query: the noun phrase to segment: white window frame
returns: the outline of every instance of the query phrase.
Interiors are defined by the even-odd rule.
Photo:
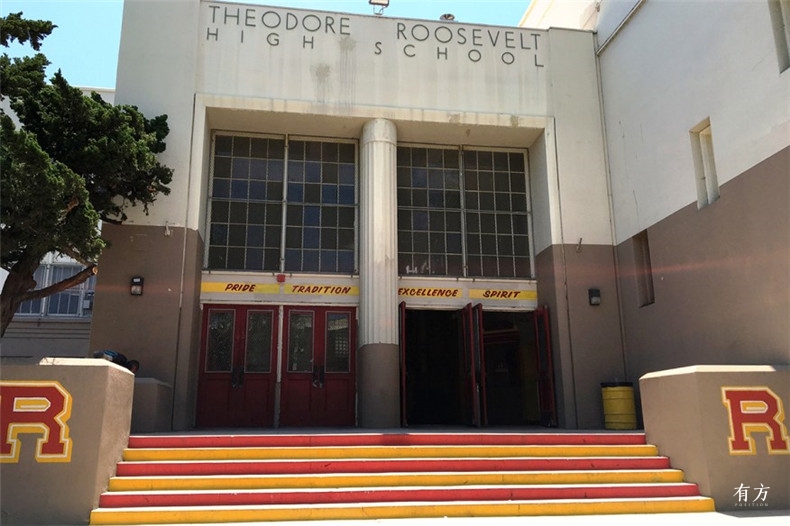
[[[777,59],[780,73],[790,69],[790,0],[768,0],[769,9],[777,54]]]
[[[696,180],[698,210],[702,209],[719,199],[720,193],[718,178],[716,168],[711,125],[709,118],[693,128],[690,133]]]

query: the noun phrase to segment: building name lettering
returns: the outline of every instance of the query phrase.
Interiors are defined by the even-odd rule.
[[[478,62],[483,59],[482,48],[505,49],[500,55],[500,60],[507,65],[513,64],[516,60],[516,53],[506,50],[523,51],[533,51],[534,63],[535,67],[544,67],[538,62],[537,51],[540,34],[490,28],[470,28],[463,26],[452,26],[440,25],[431,30],[427,25],[419,23],[408,25],[403,22],[398,22],[396,28],[397,42],[407,42],[402,46],[402,51],[405,56],[412,58],[417,56],[417,46],[411,42],[429,42],[436,45],[436,58],[447,60],[450,54],[450,49],[446,44],[454,44],[460,47],[473,46],[465,52],[468,59],[473,62]],[[382,54],[382,42],[376,42],[376,54]]]
[[[399,22],[394,25],[394,39],[399,53],[408,58],[413,58],[427,54],[438,60],[446,60],[459,53],[471,62],[476,63],[484,60],[486,50],[493,50],[502,64],[511,65],[524,58],[535,67],[544,67],[537,55],[541,34],[509,29],[469,27],[458,24],[433,26],[421,23]],[[206,40],[218,42],[222,38],[233,38],[245,44],[245,31],[265,30],[265,44],[271,47],[280,46],[285,35],[291,33],[301,37],[301,48],[311,51],[321,44],[316,35],[352,36],[351,18],[341,15],[285,12],[252,7],[209,5],[209,25],[206,29]],[[374,55],[382,55],[386,50],[387,44],[380,40],[373,43],[371,51]],[[235,31],[227,33],[233,27]]]

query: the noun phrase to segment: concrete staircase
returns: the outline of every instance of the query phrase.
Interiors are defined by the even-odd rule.
[[[107,492],[101,496],[98,508],[91,513],[90,525],[170,524],[404,518],[699,512],[715,510],[713,500],[700,496],[696,485],[683,482],[683,472],[670,468],[669,459],[658,455],[656,447],[646,444],[642,433],[374,433],[352,432],[345,434],[286,434],[133,436]]]

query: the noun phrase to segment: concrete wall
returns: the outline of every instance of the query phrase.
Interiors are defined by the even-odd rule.
[[[654,0],[602,1],[599,16],[598,48],[616,252],[625,342],[627,372],[632,379],[649,372],[694,364],[790,364],[790,213],[788,208],[790,152],[790,70],[779,71],[768,1],[715,3]],[[705,207],[699,207],[691,131],[709,119],[720,198]],[[646,231],[651,261],[655,301],[645,302],[638,297],[637,279],[641,270],[634,262],[634,236]]]
[[[112,245],[103,252],[101,261],[102,271],[98,279],[90,345],[92,349],[110,349],[123,353],[129,359],[137,359],[140,363],[139,376],[154,378],[174,387],[173,407],[176,417],[173,423],[176,429],[187,429],[193,423],[196,364],[199,345],[199,328],[200,318],[197,300],[199,293],[200,262],[202,258],[202,243],[195,232],[176,227],[124,226],[105,225],[103,235]],[[130,279],[134,276],[144,277],[143,296],[131,296],[129,290]]]
[[[101,359],[46,358],[40,361],[6,359],[0,372],[2,436],[12,441],[3,443],[0,483],[2,490],[0,521],[4,524],[87,524],[91,510],[97,506],[100,493],[104,491],[128,442],[135,377],[128,370]],[[37,445],[40,439],[47,444]]]
[[[785,408],[790,401],[790,368],[783,366],[693,366],[647,374],[640,379],[645,429],[649,443],[657,445],[661,454],[669,456],[673,467],[684,471],[688,481],[699,484],[701,494],[714,498],[717,511],[790,509],[790,440],[785,421]]]
[[[635,378],[652,371],[696,364],[729,364],[790,363],[790,238],[789,178],[790,148],[787,148],[722,186],[720,200],[700,211],[693,203],[647,229],[652,265],[655,302],[641,307],[637,295],[636,269],[633,259],[633,242],[629,240],[617,246],[629,371]]]
[[[61,357],[85,357],[90,355],[89,341],[91,326],[91,318],[59,319],[55,317],[32,317],[16,316],[8,328],[0,344],[0,356],[6,357],[39,358],[56,356]]]
[[[689,131],[706,119],[710,119],[718,180],[721,185],[738,177],[753,166],[785,149],[790,143],[790,74],[779,70],[768,2],[682,2],[658,0],[620,2],[609,0],[603,2],[598,25],[609,40],[605,48],[599,50],[607,144],[616,226],[616,244],[621,243],[697,200],[696,179]],[[629,9],[637,8],[633,15],[626,19]]]
[[[538,277],[538,294],[541,305],[549,306],[560,427],[603,429],[604,420],[600,383],[628,380],[624,360],[619,318],[618,295],[613,263],[613,252],[611,246],[566,245],[553,247],[538,254],[536,261]],[[602,301],[598,306],[589,305],[589,288],[599,289]]]

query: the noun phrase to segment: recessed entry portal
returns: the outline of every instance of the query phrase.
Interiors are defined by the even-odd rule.
[[[402,419],[405,426],[435,425],[440,426],[518,426],[538,424],[551,425],[555,423],[553,376],[551,364],[545,311],[519,312],[483,311],[482,307],[469,305],[461,310],[424,310],[408,309],[401,304],[401,365]]]

